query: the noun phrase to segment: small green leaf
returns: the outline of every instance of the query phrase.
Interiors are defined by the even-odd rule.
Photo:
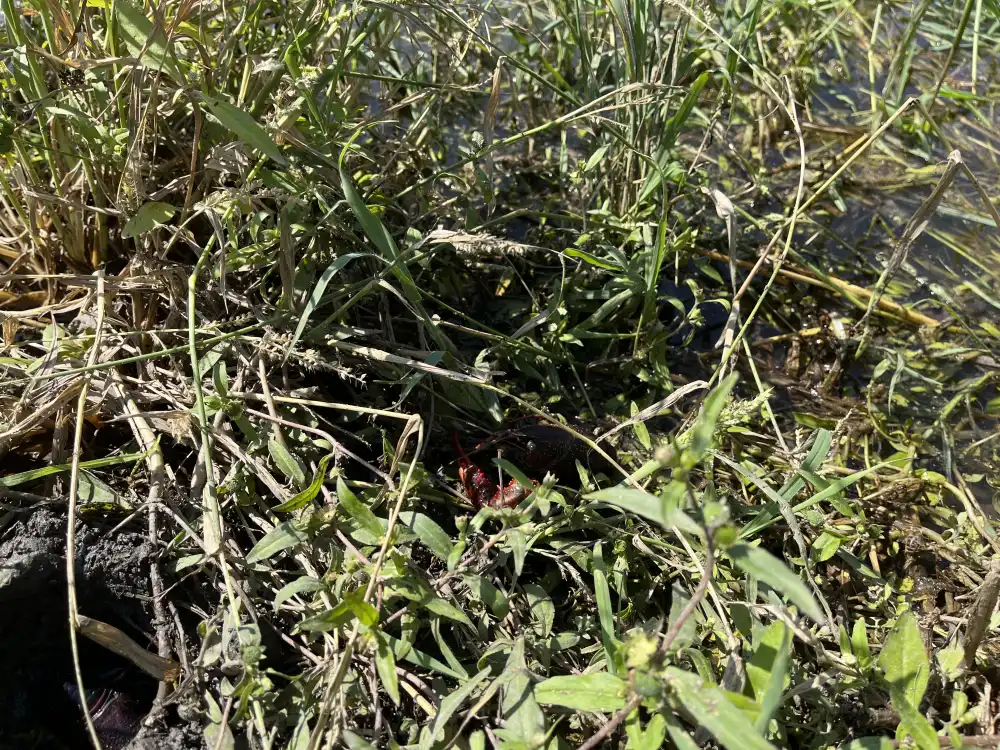
[[[409,511],[399,513],[399,522],[406,528],[413,532],[420,541],[436,556],[447,563],[452,550],[452,541],[446,532],[434,521],[426,515]]]
[[[576,710],[609,713],[617,711],[624,707],[626,702],[627,684],[623,679],[606,672],[552,677],[537,684],[534,689],[535,700],[542,705],[557,705]]]
[[[601,268],[605,270],[614,271],[620,270],[620,267],[611,263],[604,261],[585,251],[576,248],[566,249],[565,254],[569,257],[578,258],[593,266]]]
[[[168,53],[163,29],[157,26],[154,32],[154,24],[146,16],[143,11],[129,0],[116,0],[113,5],[123,40],[132,55],[137,56],[145,50],[142,59],[143,64],[169,74],[179,84],[184,83],[184,78],[179,72]]]
[[[287,521],[278,525],[257,542],[247,555],[246,560],[249,565],[266,560],[280,552],[306,542],[308,538],[306,534],[294,526],[292,521]]]
[[[509,603],[506,596],[488,580],[480,575],[470,574],[464,574],[463,579],[469,587],[473,596],[489,607],[495,617],[502,620],[509,614]]]
[[[357,190],[353,181],[345,170],[340,169],[341,187],[348,204],[365,233],[386,260],[395,261],[399,253],[397,246],[391,235],[379,219],[375,216],[364,202]]]
[[[251,114],[221,98],[209,95],[202,92],[202,98],[209,110],[218,120],[225,127],[246,144],[263,153],[280,165],[287,164],[286,160],[273,140]]]
[[[132,509],[125,500],[116,493],[113,488],[93,474],[82,469],[79,473],[79,484],[77,492],[78,499],[82,507],[101,508],[105,509],[116,508]]]
[[[446,600],[436,595],[432,595],[420,600],[419,604],[429,611],[446,618],[463,623],[473,629],[475,627],[464,612],[459,609]]]
[[[361,502],[348,487],[341,477],[337,479],[337,493],[340,506],[346,511],[354,522],[358,525],[358,529],[352,530],[351,535],[366,544],[376,544],[380,543],[388,528],[387,522],[375,516],[368,506]]]
[[[715,686],[705,682],[698,676],[674,667],[666,667],[665,674],[667,681],[673,689],[673,694],[693,720],[713,734],[717,740],[729,750],[774,750],[773,746],[760,735],[741,710],[729,702],[724,692]]]
[[[176,212],[176,208],[170,204],[159,202],[148,202],[143,204],[135,214],[127,222],[121,233],[124,238],[136,237],[152,230],[159,224],[164,224],[172,218]]]
[[[902,689],[899,683],[890,683],[890,697],[892,706],[900,714],[900,728],[915,739],[918,750],[940,750],[940,741],[931,724],[907,698],[906,691]]]
[[[788,568],[785,564],[763,549],[743,544],[729,546],[727,553],[741,569],[750,574],[785,596],[816,622],[821,624],[825,622],[822,610],[807,587],[797,575]]]
[[[314,577],[310,576],[302,576],[293,580],[284,586],[276,593],[274,603],[275,612],[279,609],[280,605],[294,596],[307,593],[312,593],[323,589],[324,585],[321,581]]]
[[[662,498],[641,490],[627,489],[620,486],[610,488],[587,494],[584,499],[611,504],[648,520],[659,524],[665,528],[669,528],[669,522],[666,512],[666,506]]]
[[[592,171],[604,158],[610,146],[606,144],[595,150],[586,163],[583,170],[586,173]]]
[[[828,560],[834,556],[839,548],[842,541],[840,537],[834,535],[824,531],[815,540],[812,545],[812,554],[810,555],[815,561],[822,562]]]
[[[672,650],[679,651],[689,647],[694,641],[697,635],[697,624],[701,616],[696,609],[682,624],[671,646]],[[690,600],[690,595],[678,585],[673,585],[670,611],[668,619],[668,633],[672,631],[684,608]]]
[[[614,664],[614,656],[617,651],[618,643],[615,635],[614,620],[606,571],[602,553],[602,542],[596,542],[594,549],[593,558],[594,594],[597,603],[602,640],[609,666]]]
[[[534,631],[542,638],[548,638],[552,630],[555,616],[555,607],[547,592],[538,584],[526,584],[523,586],[532,617]]]
[[[287,478],[292,480],[299,488],[306,485],[306,476],[302,465],[299,459],[291,454],[283,444],[273,434],[268,438],[267,448],[276,465]]]
[[[760,706],[760,713],[755,723],[756,730],[766,735],[771,718],[778,707],[782,694],[790,682],[788,667],[791,656],[791,631],[782,621],[775,621],[761,635],[760,642],[747,666],[747,673]]]
[[[348,750],[376,750],[376,746],[371,743],[356,733],[349,730],[345,729],[342,736]]]
[[[364,601],[364,591],[359,589],[348,595],[331,609],[302,621],[297,625],[297,630],[307,632],[319,631],[323,632],[332,630],[351,621],[356,617],[365,627],[371,627],[378,621],[378,612],[372,605]]]
[[[658,750],[663,746],[667,731],[667,721],[662,713],[653,714],[644,731],[639,724],[637,711],[633,715],[636,719],[632,725],[627,727],[628,735],[628,743],[625,750]],[[691,741],[692,745],[697,748],[696,744]]]
[[[650,451],[652,447],[651,437],[644,421],[637,421],[632,426],[636,438],[646,451]],[[638,405],[633,401],[630,406],[631,417],[635,417],[639,412]]]
[[[492,670],[488,667],[461,684],[459,688],[442,700],[438,712],[428,733],[424,735],[419,746],[421,750],[430,750],[438,734],[444,728],[451,717],[471,694],[478,684],[487,678]]]
[[[400,706],[400,698],[398,678],[395,659],[392,649],[384,634],[376,633],[377,645],[375,662],[381,683],[396,706]]]
[[[415,648],[411,645],[390,635],[382,633],[392,648],[396,661],[403,660],[425,669],[432,670],[448,677],[458,680],[467,679],[468,675],[453,669],[439,660]]]
[[[886,681],[900,690],[902,695],[914,710],[918,709],[925,692],[929,677],[930,667],[917,620],[912,611],[907,611],[901,615],[885,639],[878,662],[883,671]]]
[[[276,512],[289,512],[300,509],[312,501],[319,493],[325,479],[329,461],[333,459],[335,455],[331,454],[321,458],[320,464],[314,477],[309,486],[285,502],[272,509]]]
[[[222,750],[235,750],[235,738],[227,723],[223,723],[223,714],[217,702],[209,691],[204,692],[204,701],[208,708],[207,722],[204,728],[203,733],[207,747],[218,748]]]
[[[852,628],[851,641],[851,649],[853,653],[858,660],[860,666],[864,669],[871,664],[871,653],[867,635],[865,619],[863,617],[856,620]]]
[[[515,641],[504,669],[504,675],[511,676],[502,689],[501,709],[504,720],[504,729],[498,730],[498,734],[504,741],[519,742],[531,747],[534,739],[545,729],[544,716],[535,699],[532,689],[532,680],[526,664],[524,637],[518,637]]]
[[[937,660],[942,672],[947,679],[952,680],[957,680],[962,674],[962,664],[964,657],[964,649],[959,639],[955,638],[947,647],[938,651],[936,655]]]
[[[348,253],[339,257],[325,269],[316,283],[299,317],[298,323],[291,339],[285,350],[284,360],[286,360],[303,334],[312,314],[319,306],[328,285],[335,275],[352,261],[357,258],[364,257],[364,253]]]
[[[684,463],[689,469],[699,464],[711,447],[718,421],[723,409],[728,402],[730,393],[738,380],[738,374],[733,372],[724,380],[706,397],[697,421],[691,433],[691,439],[689,447],[684,452]]]
[[[506,542],[510,549],[514,559],[514,579],[519,578],[522,572],[527,553],[527,546],[524,532],[518,528],[513,528],[506,534]]]

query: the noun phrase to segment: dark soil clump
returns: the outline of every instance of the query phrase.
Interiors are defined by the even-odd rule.
[[[0,661],[5,667],[0,683],[0,750],[42,747],[68,750],[91,747],[77,694],[69,637],[65,566],[66,516],[41,508],[9,527],[0,543]],[[149,567],[154,547],[142,536],[124,531],[109,535],[107,530],[79,521],[76,570],[77,592],[80,613],[118,627],[143,646],[150,643],[152,631],[149,607]],[[157,682],[114,653],[79,636],[80,660],[88,699],[104,747],[114,750],[128,746],[153,702]]]

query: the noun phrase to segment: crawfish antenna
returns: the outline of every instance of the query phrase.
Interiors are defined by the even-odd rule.
[[[469,460],[460,442],[458,432],[453,430],[453,442],[455,450],[461,463],[469,464]]]

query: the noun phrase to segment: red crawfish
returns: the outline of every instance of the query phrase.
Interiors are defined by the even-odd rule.
[[[586,443],[559,427],[535,424],[502,432],[479,444],[466,455],[459,442],[457,434],[453,436],[459,460],[459,477],[469,498],[476,507],[513,507],[526,498],[538,483],[538,478],[553,473],[561,483],[569,484],[580,478],[575,466],[578,461],[592,473],[612,473],[612,465]],[[525,472],[534,486],[526,488],[514,480],[499,488],[471,458],[492,450]],[[617,461],[615,449],[607,443],[602,449]]]

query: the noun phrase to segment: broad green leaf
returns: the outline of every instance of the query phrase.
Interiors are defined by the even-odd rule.
[[[351,621],[356,617],[364,626],[371,627],[378,621],[378,611],[370,604],[363,599],[364,590],[357,590],[348,595],[331,609],[302,621],[297,625],[297,630],[307,632],[319,631],[323,632],[332,630]]]
[[[206,690],[204,694],[204,701],[208,708],[207,720],[203,733],[207,747],[216,748],[220,750],[235,750],[235,738],[227,723],[223,722],[223,713],[211,692]]]
[[[339,257],[325,269],[316,283],[302,311],[299,315],[299,321],[291,339],[285,350],[284,360],[286,360],[303,334],[308,323],[310,317],[320,304],[323,296],[328,285],[336,274],[356,258],[363,257],[365,253],[348,253]]]
[[[501,711],[504,718],[504,728],[498,731],[498,736],[505,741],[525,743],[529,746],[544,731],[545,725],[544,716],[532,692],[532,681],[525,659],[525,645],[523,636],[516,639],[507,661],[504,671],[504,675],[511,675],[502,690]]]
[[[886,681],[900,690],[902,695],[914,710],[918,710],[925,692],[929,677],[930,665],[924,646],[916,616],[910,610],[900,616],[885,639],[878,662],[883,671]]]
[[[506,542],[509,547],[514,559],[514,580],[520,577],[522,572],[527,553],[527,545],[524,532],[519,528],[512,528],[507,534],[505,538]]]
[[[275,612],[279,609],[281,604],[288,600],[293,596],[307,593],[311,593],[324,589],[324,584],[318,579],[311,576],[302,576],[294,579],[280,589],[275,595],[274,604]]]
[[[276,144],[260,124],[256,121],[252,115],[224,99],[207,94],[203,92],[202,97],[209,110],[218,120],[225,127],[244,143],[266,155],[278,164],[283,165],[287,163]]]
[[[839,548],[842,540],[837,536],[824,531],[813,542],[810,556],[817,561],[822,562],[828,560],[834,556]]]
[[[758,701],[762,701],[772,677],[773,668],[784,646],[785,651],[789,650],[791,644],[788,638],[788,628],[782,621],[776,621],[760,632],[759,641],[750,660],[746,664],[747,676],[753,689],[754,696]],[[787,684],[787,674],[783,674],[782,679],[782,685]]]
[[[413,532],[420,541],[436,556],[447,563],[453,546],[449,536],[438,524],[426,515],[409,511],[399,513],[399,522],[406,528]]]
[[[77,495],[81,507],[110,509],[117,508],[132,509],[129,504],[115,492],[113,488],[93,474],[82,469],[79,473],[79,483]]]
[[[471,621],[463,611],[459,609],[443,598],[435,595],[432,595],[421,600],[419,604],[429,611],[441,616],[464,624],[475,630],[475,627]]]
[[[871,653],[867,635],[865,619],[863,617],[855,621],[852,631],[851,638],[851,644],[852,652],[858,660],[860,667],[864,669],[871,665]]]
[[[907,698],[906,691],[901,688],[899,683],[891,683],[890,688],[890,697],[892,706],[900,714],[900,729],[914,738],[919,750],[940,750],[940,741],[931,724]]]
[[[957,680],[962,674],[962,665],[964,658],[964,649],[962,644],[958,638],[954,638],[950,644],[943,649],[937,651],[936,657],[942,673],[948,680]]]
[[[367,506],[358,499],[345,483],[342,478],[338,478],[337,483],[338,500],[340,505],[357,525],[356,529],[352,530],[351,535],[365,544],[380,544],[389,526],[386,521],[377,517]]]
[[[675,717],[668,714],[665,718],[668,733],[677,750],[700,750],[699,746]]]
[[[666,510],[666,504],[662,498],[641,490],[628,489],[621,486],[617,486],[587,494],[584,499],[607,503],[639,516],[667,528],[670,526]]]
[[[507,597],[487,579],[479,575],[473,574],[463,574],[463,579],[470,588],[472,595],[489,607],[495,617],[502,620],[509,614],[509,603]]]
[[[723,691],[713,685],[705,682],[698,676],[674,667],[666,667],[664,674],[673,691],[673,695],[695,722],[704,727],[728,750],[774,750],[773,746],[761,736],[739,708],[730,703]]]
[[[766,734],[771,719],[780,702],[781,696],[790,681],[788,673],[792,642],[790,629],[781,621],[775,621],[761,635],[760,642],[746,667],[748,676],[761,710],[755,725],[759,732]]]
[[[667,731],[667,723],[665,717],[660,713],[654,714],[643,730],[638,720],[639,714],[637,710],[633,715],[636,719],[631,725],[627,726],[628,742],[625,750],[659,750],[663,745]],[[692,745],[696,746],[692,740]]]
[[[672,651],[679,651],[688,647],[693,643],[697,635],[697,624],[702,617],[696,609],[682,624],[671,646]],[[678,585],[673,585],[670,611],[668,619],[668,632],[672,631],[684,608],[690,599],[690,595]]]
[[[463,612],[433,591],[425,582],[412,578],[397,578],[384,587],[383,595],[386,600],[396,596],[401,596],[436,614],[449,619],[455,620],[472,627],[472,623]]]
[[[544,705],[557,705],[576,710],[609,713],[617,711],[625,706],[628,685],[624,680],[607,672],[553,677],[545,680],[535,686],[534,693],[537,702]]]
[[[684,463],[688,468],[692,468],[701,462],[711,447],[719,417],[728,402],[730,393],[738,380],[738,375],[734,371],[724,380],[706,397],[697,421],[692,431],[690,445],[684,452]]]
[[[274,528],[258,541],[247,555],[246,560],[249,565],[266,560],[280,552],[306,542],[308,538],[306,534],[294,526],[292,521],[285,521]]]
[[[741,569],[752,575],[789,599],[814,621],[821,624],[825,622],[822,610],[807,587],[797,575],[788,568],[785,564],[763,549],[743,544],[737,544],[729,547],[726,552]]]
[[[164,224],[171,219],[176,212],[176,208],[170,204],[159,202],[148,202],[143,204],[135,214],[126,223],[122,233],[123,238],[135,237],[149,232],[159,224]]]
[[[403,660],[425,669],[432,670],[448,677],[459,680],[467,679],[468,675],[453,669],[439,660],[415,648],[411,645],[390,635],[382,633],[392,648],[396,661]]]
[[[270,454],[276,465],[287,478],[291,480],[300,488],[306,485],[306,476],[300,460],[289,452],[287,448],[272,433],[268,440],[267,447]],[[273,429],[277,429],[276,425]]]
[[[334,458],[333,453],[325,456],[320,460],[320,464],[314,477],[309,486],[285,502],[272,509],[276,512],[290,512],[304,507],[312,501],[319,493],[325,479],[329,462]]]
[[[392,649],[384,634],[376,633],[377,644],[375,659],[377,671],[382,685],[396,706],[400,706],[400,698],[398,678],[395,659]]]
[[[523,586],[532,617],[534,631],[542,638],[548,638],[551,632],[555,615],[555,609],[552,600],[542,586],[535,584],[526,584]]]
[[[604,158],[609,148],[608,143],[597,148],[587,161],[584,167],[584,173],[592,171]]]
[[[443,730],[451,716],[456,712],[472,693],[479,684],[489,676],[491,669],[488,667],[462,683],[459,688],[442,700],[438,711],[428,733],[424,735],[419,746],[421,750],[430,750],[439,732]]]
[[[143,64],[170,75],[179,85],[185,81],[168,53],[164,30],[157,26],[154,32],[154,23],[130,0],[115,0],[113,6],[118,21],[122,39],[132,55],[137,57],[146,49],[141,59]]]

